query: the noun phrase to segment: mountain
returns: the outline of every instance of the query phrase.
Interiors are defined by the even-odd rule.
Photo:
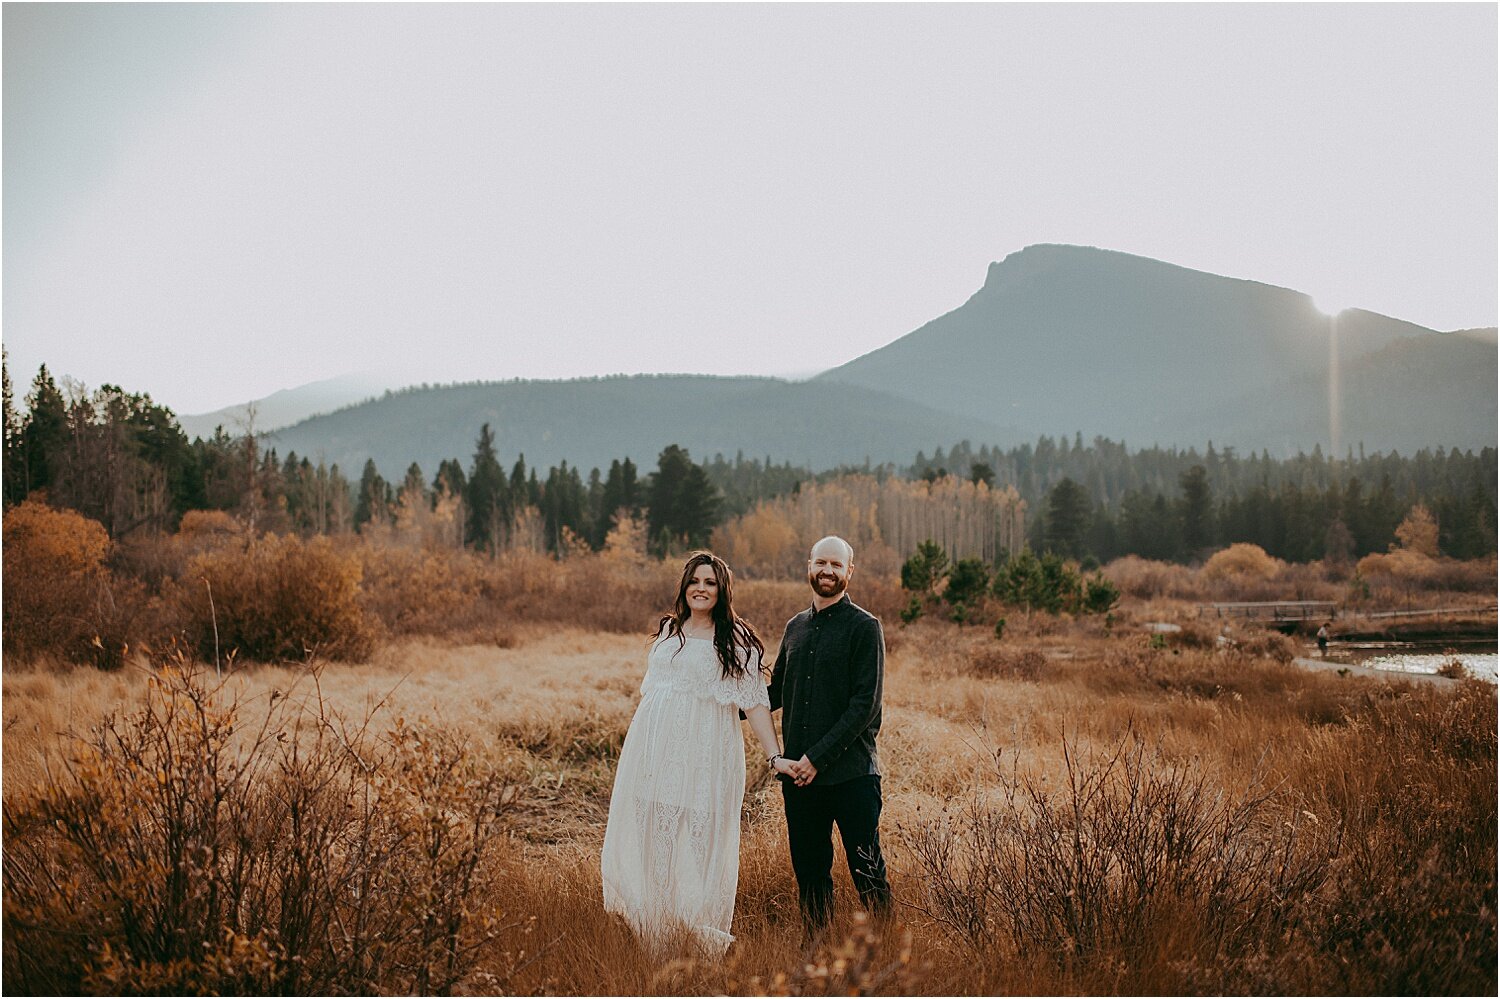
[[[1437,444],[1475,450],[1496,444],[1497,385],[1495,329],[1428,334],[1398,339],[1376,351],[1341,363],[1338,390],[1340,401],[1339,454],[1362,445],[1368,450],[1397,451],[1407,455]],[[1327,365],[1321,372],[1298,375],[1267,390],[1231,399],[1197,415],[1201,425],[1216,427],[1214,441],[1256,441],[1273,451],[1310,450],[1309,433],[1325,447],[1329,424]]]
[[[585,470],[625,456],[649,468],[665,444],[680,443],[699,459],[739,452],[821,469],[868,460],[909,462],[916,452],[967,440],[1009,447],[1046,435],[1100,435],[1132,445],[1225,446],[1284,455],[1331,447],[1329,343],[1337,344],[1340,448],[1410,452],[1426,447],[1482,448],[1496,444],[1496,333],[1491,329],[1442,333],[1359,309],[1325,317],[1301,292],[1096,248],[1037,244],[991,264],[984,285],[966,303],[890,344],[804,382],[767,378],[657,375],[562,381],[514,381],[405,389],[332,412],[338,398],[366,398],[379,390],[352,378],[320,383],[261,400],[256,426],[269,429],[288,422],[267,438],[279,451],[337,463],[353,476],[371,456],[387,479],[400,476],[414,460],[430,478],[441,459],[458,458],[468,467],[481,424],[491,424],[503,462],[519,454],[542,469],[564,460]],[[326,412],[293,423],[281,402]]]
[[[381,394],[389,385],[374,376],[350,374],[279,391],[264,398],[207,413],[179,415],[179,423],[188,438],[210,438],[220,425],[231,435],[244,434],[249,416],[249,407],[254,407],[254,424],[257,431],[268,431],[291,425],[319,413],[326,413]]]
[[[1143,446],[1154,444],[1203,445],[1208,439],[1245,449],[1310,450],[1315,443],[1329,448],[1328,397],[1330,338],[1336,334],[1345,412],[1341,442],[1377,449],[1494,444],[1496,435],[1494,338],[1446,334],[1355,308],[1332,319],[1320,313],[1306,294],[1253,281],[1224,277],[1114,251],[1086,247],[1044,244],[1025,248],[990,266],[984,286],[963,305],[886,346],[821,374],[817,380],[879,390],[1009,429],[1014,439],[1080,431]]]
[[[915,451],[966,438],[979,442],[1007,439],[1000,428],[870,389],[828,382],[793,382],[769,378],[651,375],[553,381],[518,381],[404,389],[330,414],[314,417],[267,435],[267,442],[284,458],[288,452],[336,464],[355,477],[369,457],[387,479],[398,478],[415,461],[430,480],[441,460],[456,458],[469,468],[481,425],[490,424],[501,461],[508,466],[522,453],[530,466],[544,469],[563,460],[586,471],[628,457],[645,470],[654,469],[659,452],[668,444],[680,444],[697,460],[739,452],[819,469],[864,462],[910,461]]]

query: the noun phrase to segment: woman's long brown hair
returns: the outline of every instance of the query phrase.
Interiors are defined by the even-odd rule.
[[[718,582],[718,598],[711,612],[714,628],[714,644],[724,679],[735,679],[746,675],[752,649],[761,659],[761,671],[765,670],[763,644],[752,625],[732,611],[732,573],[724,561],[710,552],[701,550],[690,553],[680,580],[673,612],[660,617],[653,639],[678,637],[680,651],[687,639],[681,627],[692,615],[686,599],[686,591],[700,565],[710,565]],[[737,647],[745,650],[744,663],[734,654]]]

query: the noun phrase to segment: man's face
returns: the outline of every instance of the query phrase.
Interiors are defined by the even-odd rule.
[[[836,541],[826,540],[813,547],[808,564],[808,577],[810,585],[819,596],[825,598],[837,597],[846,589],[851,570],[846,549]]]

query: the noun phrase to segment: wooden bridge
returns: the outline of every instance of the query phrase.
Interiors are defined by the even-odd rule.
[[[1295,622],[1315,620],[1332,620],[1340,615],[1336,603],[1331,601],[1292,601],[1225,602],[1198,604],[1198,617],[1211,615],[1220,618],[1239,618],[1272,622]],[[1366,611],[1349,611],[1350,615],[1368,619],[1455,615],[1479,615],[1496,613],[1496,604],[1474,606],[1402,610]]]
[[[1332,601],[1258,601],[1254,602],[1222,602],[1199,605],[1199,617],[1211,612],[1218,618],[1239,618],[1275,622],[1294,622],[1314,620],[1332,620],[1336,615],[1336,603]]]

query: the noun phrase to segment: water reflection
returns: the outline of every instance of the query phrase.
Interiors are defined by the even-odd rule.
[[[1472,675],[1493,682],[1497,681],[1497,642],[1480,640],[1439,644],[1390,642],[1348,643],[1335,643],[1330,647],[1331,660],[1396,672],[1436,674],[1443,665],[1457,658]]]

